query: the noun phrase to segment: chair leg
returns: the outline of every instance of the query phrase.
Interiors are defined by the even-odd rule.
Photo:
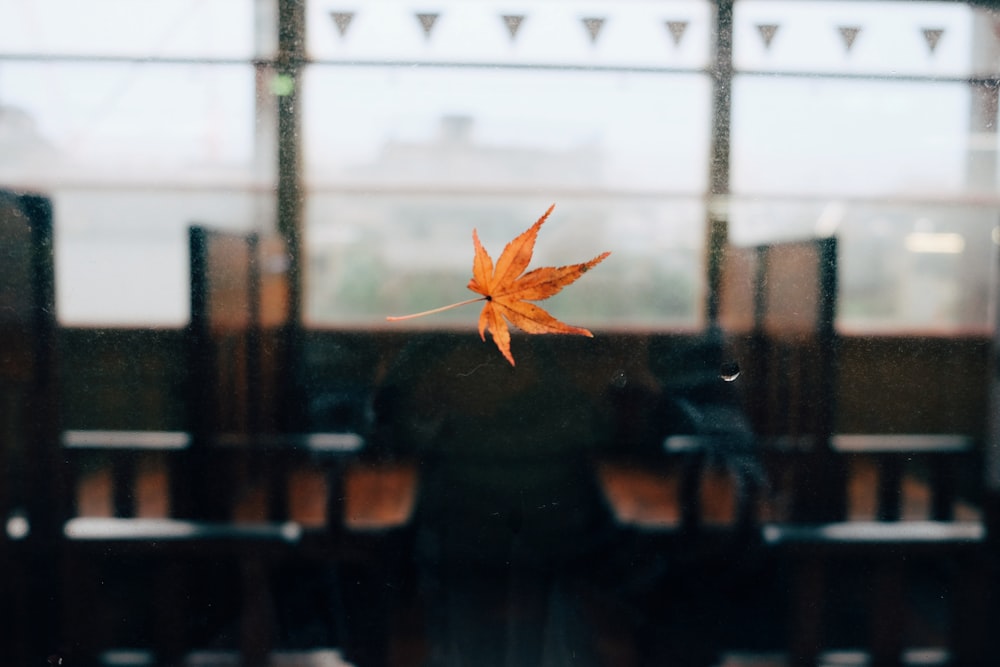
[[[790,621],[789,663],[790,667],[816,667],[822,640],[823,605],[826,573],[825,563],[820,556],[810,556],[805,558],[794,567],[791,591]]]
[[[155,582],[155,598],[156,602],[154,649],[159,666],[166,667],[180,666],[183,662],[188,640],[186,610],[188,606],[185,598],[188,588],[185,575],[187,571],[183,564],[175,560],[167,560],[157,571]]]
[[[991,662],[987,658],[990,648],[991,619],[995,618],[992,606],[996,604],[996,575],[992,566],[985,554],[977,553],[956,563],[955,584],[951,600],[952,615],[951,642],[952,667],[978,667]]]
[[[242,610],[240,649],[244,667],[264,667],[268,662],[273,646],[273,636],[274,616],[270,584],[266,564],[262,557],[248,557],[241,561]]]
[[[903,631],[905,605],[904,567],[905,563],[900,559],[885,559],[876,564],[874,579],[871,625],[872,667],[902,667]]]

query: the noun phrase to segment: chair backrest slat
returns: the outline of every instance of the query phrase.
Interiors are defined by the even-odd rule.
[[[786,452],[778,464],[795,466],[790,513],[800,520],[828,520],[842,517],[847,503],[842,462],[831,454],[830,442],[833,432],[837,382],[835,317],[837,297],[837,245],[835,237],[777,242],[765,245],[727,248],[722,271],[722,295],[720,301],[720,322],[733,358],[739,361],[743,402],[748,417],[765,444],[771,442],[771,452]]]
[[[68,497],[59,456],[58,433],[55,294],[53,260],[53,210],[50,200],[44,196],[0,190],[0,568],[5,573],[0,582],[0,625],[8,630],[0,647],[0,661],[4,664],[32,664],[39,656],[31,652],[51,635],[52,602],[59,594],[50,572],[55,568],[61,516],[66,507]]]

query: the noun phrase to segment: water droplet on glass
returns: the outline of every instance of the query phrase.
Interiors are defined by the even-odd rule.
[[[617,389],[621,389],[626,386],[628,381],[627,376],[624,370],[620,369],[612,374],[611,382],[612,386]]]
[[[735,362],[731,361],[729,362],[725,362],[721,365],[720,372],[720,378],[727,382],[731,382],[737,379],[741,372],[739,365]]]

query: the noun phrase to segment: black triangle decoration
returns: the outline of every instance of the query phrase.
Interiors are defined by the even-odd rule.
[[[842,38],[843,39],[846,51],[850,52],[851,49],[857,37],[861,30],[860,26],[840,26],[838,29]]]
[[[757,24],[757,28],[763,40],[765,48],[768,49],[779,27],[777,24]]]
[[[334,22],[341,37],[343,37],[346,33],[354,16],[354,12],[331,12],[331,17]]]
[[[590,17],[581,19],[585,26],[591,39],[592,43],[597,43],[596,42],[605,22],[605,18]]]
[[[440,14],[434,13],[417,13],[416,16],[424,32],[426,38],[430,38],[431,32]]]
[[[938,43],[944,32],[944,29],[934,28],[924,28],[922,32],[931,54],[935,52]]]
[[[519,29],[525,17],[522,15],[503,15],[502,19],[510,34],[511,40],[514,40]]]
[[[672,37],[675,46],[679,46],[688,25],[688,21],[667,21],[666,26]]]

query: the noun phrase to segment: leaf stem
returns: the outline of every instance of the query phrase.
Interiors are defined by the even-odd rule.
[[[455,303],[441,307],[413,314],[402,316],[389,316],[385,319],[389,321],[395,321],[406,320],[433,314],[452,309],[461,306],[477,302],[486,300],[488,297],[478,297]]]

